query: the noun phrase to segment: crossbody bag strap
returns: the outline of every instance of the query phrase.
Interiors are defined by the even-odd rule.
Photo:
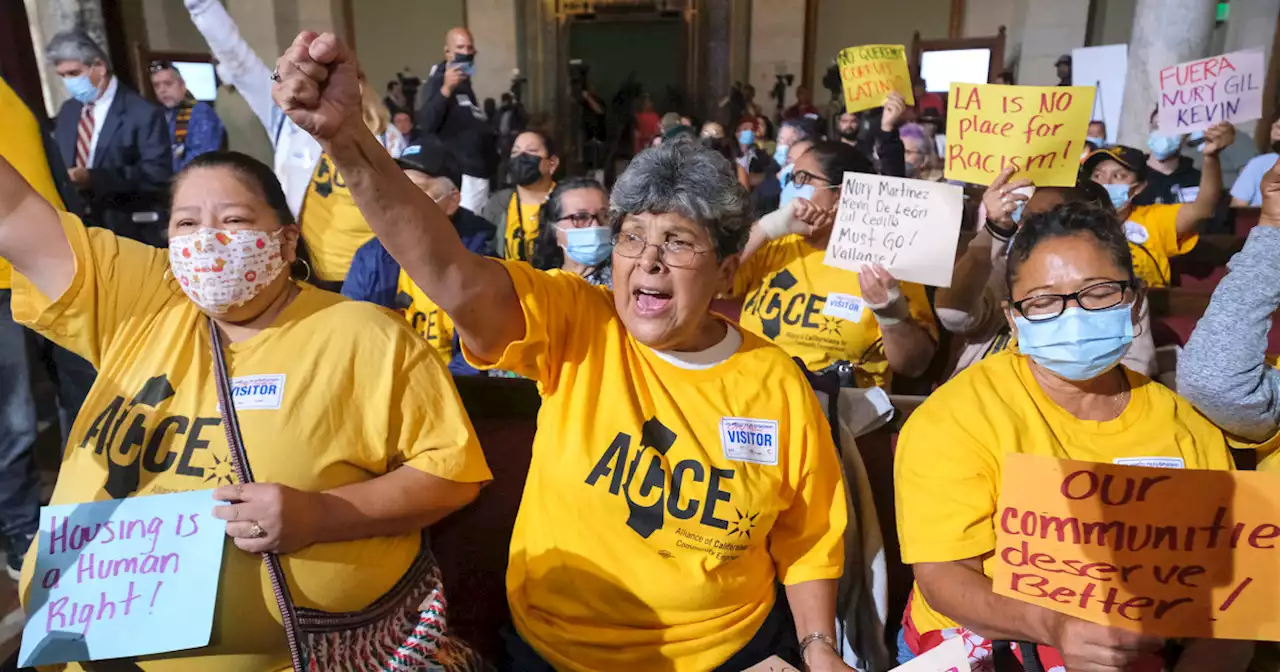
[[[208,319],[209,333],[213,356],[218,403],[233,467],[241,484],[248,484],[254,482],[232,398],[232,390],[225,359],[221,336],[213,320]],[[290,594],[279,557],[273,552],[263,552],[262,556],[267,568],[283,623],[295,672],[302,672],[304,668],[299,641],[300,630],[295,606]]]

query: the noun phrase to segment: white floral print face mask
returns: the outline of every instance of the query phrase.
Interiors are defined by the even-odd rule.
[[[209,314],[223,314],[252,300],[288,266],[281,254],[280,231],[266,232],[251,230],[227,231],[203,227],[197,232],[170,239],[169,255],[171,270],[188,298]]]

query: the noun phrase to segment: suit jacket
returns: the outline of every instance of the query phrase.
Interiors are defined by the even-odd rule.
[[[167,224],[168,191],[173,173],[173,162],[167,125],[162,108],[146,100],[121,83],[104,121],[90,171],[90,183],[83,191],[90,222],[110,229],[118,234],[153,244],[161,243]],[[62,160],[68,166],[74,166],[78,126],[83,105],[72,98],[64,103],[56,117],[55,137]],[[144,215],[136,219],[153,221],[135,221],[135,213],[157,213],[154,219]]]

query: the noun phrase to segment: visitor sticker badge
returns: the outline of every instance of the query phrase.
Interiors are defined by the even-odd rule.
[[[822,315],[848,320],[860,324],[865,303],[861,297],[848,294],[830,293],[827,298],[822,311]]]
[[[274,410],[280,409],[283,397],[286,378],[286,374],[267,374],[263,375],[231,378],[231,382],[233,403],[237,411],[261,409]]]
[[[724,455],[728,460],[772,466],[776,466],[778,458],[778,421],[749,418],[721,417],[720,430]]]
[[[1124,227],[1126,238],[1129,242],[1140,245],[1146,243],[1149,239],[1149,233],[1145,226],[1136,222],[1130,220],[1125,222]]]
[[[1114,458],[1114,464],[1126,466],[1132,466],[1162,468],[1181,469],[1185,468],[1185,463],[1183,458],[1179,457],[1132,457],[1130,458]]]

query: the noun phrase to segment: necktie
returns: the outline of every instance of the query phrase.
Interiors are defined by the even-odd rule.
[[[90,147],[94,128],[93,102],[83,106],[78,127],[78,134],[76,147],[75,166],[89,168]]]

